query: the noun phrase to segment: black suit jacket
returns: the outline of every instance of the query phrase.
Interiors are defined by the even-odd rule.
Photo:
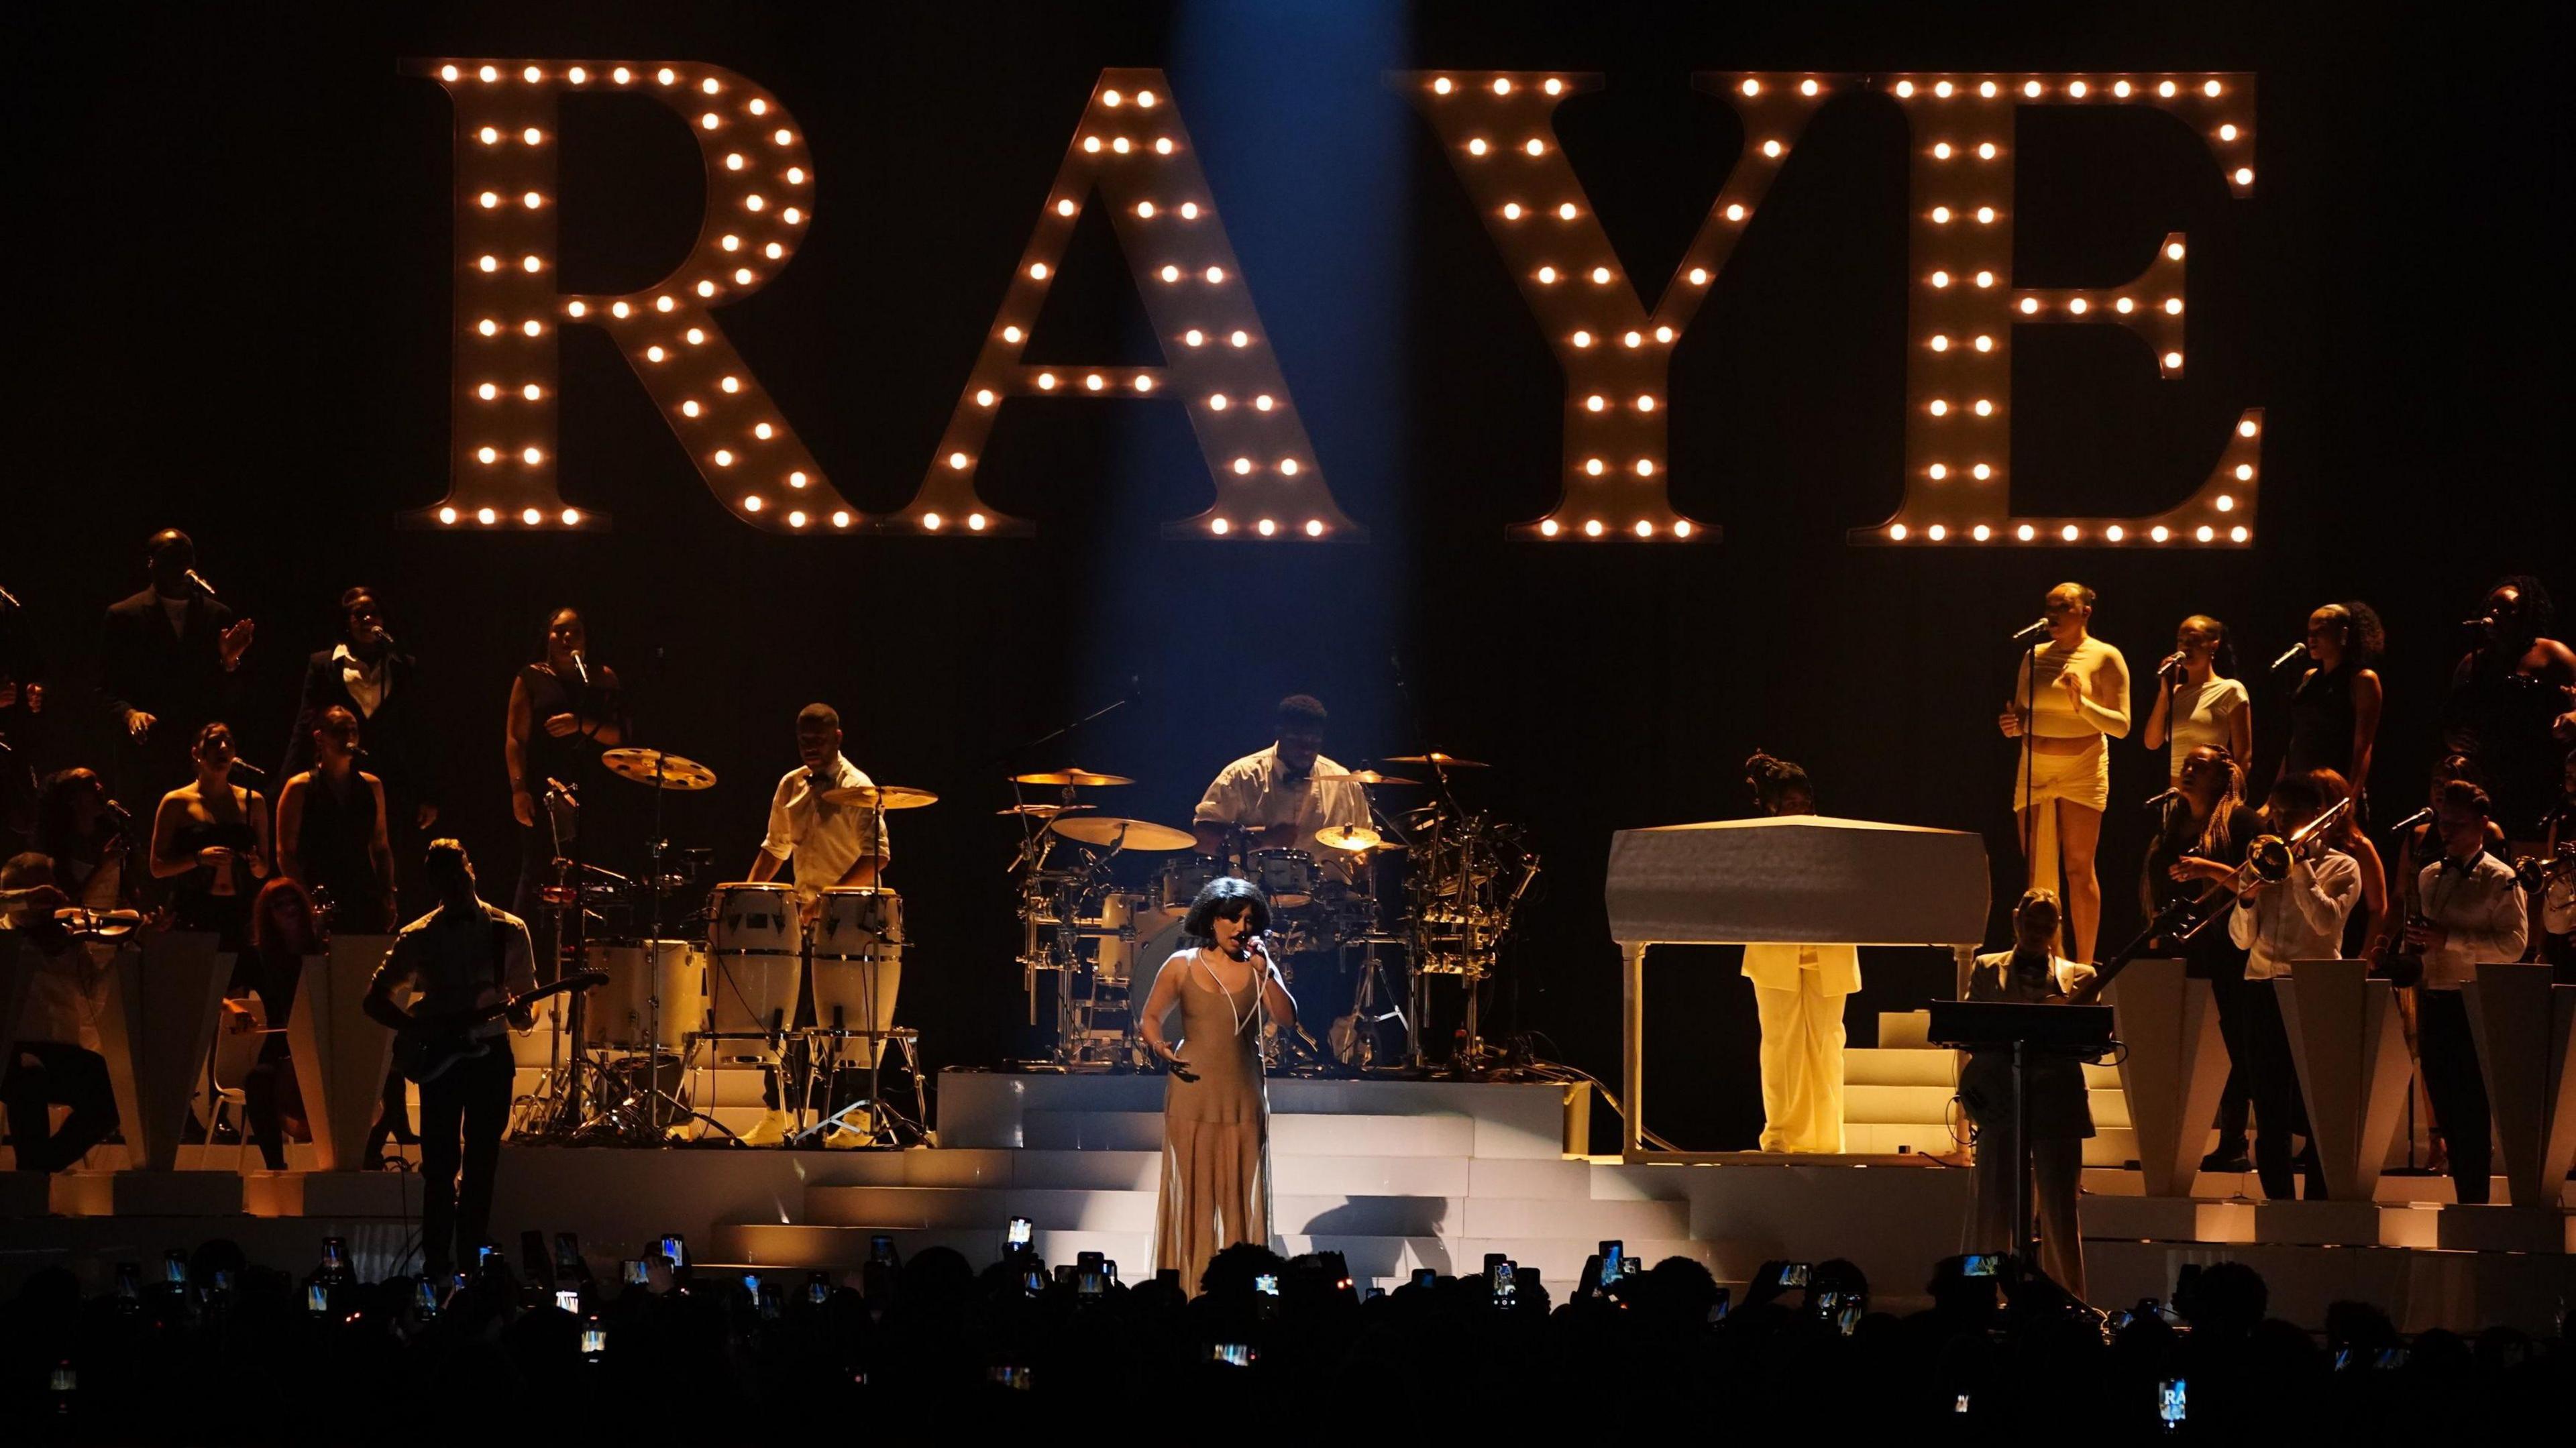
[[[138,709],[156,716],[155,741],[175,737],[183,750],[203,723],[228,716],[238,699],[238,675],[222,669],[219,635],[235,621],[234,611],[220,602],[191,594],[180,631],[173,633],[157,595],[148,588],[109,607],[103,624],[101,686],[120,729],[124,710]]]
[[[389,651],[384,663],[387,691],[376,714],[370,718],[349,691],[334,655],[336,647],[309,655],[293,730],[279,778],[280,783],[313,766],[312,732],[323,713],[334,706],[344,707],[361,720],[362,766],[384,782],[390,800],[409,805],[441,805],[438,758],[421,733],[426,704],[417,657]]]

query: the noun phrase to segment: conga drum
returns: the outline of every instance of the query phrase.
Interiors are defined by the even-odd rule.
[[[777,882],[736,882],[717,885],[713,893],[709,935],[707,988],[709,1028],[720,1035],[776,1034],[793,1026],[802,971],[802,928],[793,887]]]
[[[817,1029],[881,1033],[892,1027],[904,945],[901,900],[897,892],[872,886],[824,889],[813,929],[813,988]],[[877,1038],[855,1035],[838,1041],[841,1064],[862,1069],[874,1063]]]

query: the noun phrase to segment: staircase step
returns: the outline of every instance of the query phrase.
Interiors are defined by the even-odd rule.
[[[1404,1195],[1282,1194],[1272,1197],[1273,1226],[1279,1231],[1342,1235],[1532,1237],[1562,1234],[1593,1240],[1612,1237],[1683,1238],[1689,1233],[1689,1206],[1684,1201],[1494,1199]],[[998,1234],[1013,1216],[1028,1217],[1035,1227],[1060,1231],[1151,1232],[1160,1198],[1155,1190],[840,1186],[806,1190],[803,1217],[809,1224],[887,1229],[977,1229]]]
[[[1929,1011],[1883,1012],[1879,1015],[1878,1044],[1879,1049],[1929,1049]]]
[[[1951,1087],[1955,1084],[1958,1054],[1950,1050],[1924,1047],[1888,1048],[1847,1050],[1845,1057],[1846,1089],[1862,1085]]]
[[[1417,1267],[1429,1267],[1447,1276],[1479,1272],[1487,1252],[1503,1253],[1527,1272],[1536,1272],[1552,1296],[1563,1302],[1597,1242],[1573,1237],[1475,1238],[1290,1232],[1275,1240],[1274,1248],[1290,1255],[1316,1251],[1342,1251],[1358,1283],[1394,1288]],[[874,1228],[744,1223],[717,1226],[704,1258],[763,1270],[854,1269],[867,1261]],[[1040,1228],[1033,1230],[1032,1246],[1048,1263],[1072,1262],[1080,1251],[1098,1251],[1119,1264],[1121,1279],[1133,1283],[1151,1278],[1151,1233]],[[939,1245],[959,1251],[978,1270],[999,1257],[1001,1236],[997,1229],[894,1229],[897,1249],[907,1257]],[[1651,1264],[1678,1255],[1716,1269],[1717,1244],[1678,1238],[1626,1238],[1625,1249]]]
[[[1274,1156],[1474,1157],[1477,1143],[1476,1120],[1463,1114],[1432,1113],[1416,1115],[1274,1114],[1271,1119],[1271,1146]],[[1025,1146],[1033,1148],[1087,1150],[1161,1150],[1164,1122],[1161,1112],[1052,1111],[1031,1109],[1023,1115]]]
[[[1847,1123],[1927,1124],[1937,1126],[1949,1117],[1956,1088],[1949,1085],[1846,1085],[1844,1096],[1844,1116]]]

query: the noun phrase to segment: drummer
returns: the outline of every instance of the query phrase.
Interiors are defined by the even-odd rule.
[[[875,886],[890,857],[876,811],[861,806],[834,804],[821,797],[826,790],[872,785],[873,781],[841,754],[843,735],[838,712],[825,703],[812,703],[800,710],[795,721],[799,766],[783,775],[773,794],[766,834],[747,877],[756,883],[772,881],[792,860],[792,883],[802,919],[809,929],[818,916],[825,889]],[[764,1066],[764,1119],[743,1137],[752,1146],[782,1142],[788,1125],[775,1068]],[[885,1019],[891,1022],[896,966],[882,966],[877,988]],[[811,979],[800,979],[795,1025],[810,1025],[815,1019]],[[831,1083],[829,1111],[853,1098],[846,1093],[864,1085],[864,1079]],[[835,1132],[831,1145],[859,1145],[857,1133]]]
[[[1310,695],[1294,694],[1277,704],[1277,740],[1271,747],[1228,764],[1214,779],[1195,811],[1193,827],[1199,854],[1224,855],[1231,831],[1244,833],[1246,850],[1290,849],[1313,850],[1317,833],[1333,826],[1368,827],[1371,819],[1367,797],[1359,783],[1335,780],[1349,771],[1321,753],[1327,714],[1324,705]]]

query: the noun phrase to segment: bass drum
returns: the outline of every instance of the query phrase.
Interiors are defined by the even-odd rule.
[[[707,977],[710,1028],[720,1034],[744,1036],[777,1032],[793,1025],[802,978],[802,926],[792,887],[777,882],[739,882],[717,885],[711,902],[709,963]]]
[[[584,1004],[584,1046],[636,1051],[646,1050],[648,1033],[652,1044],[673,1052],[683,1050],[686,1037],[706,1028],[706,954],[692,941],[660,940],[648,942],[592,943],[585,948],[586,968],[605,972],[610,980],[590,992]],[[654,999],[658,995],[658,1023]]]

